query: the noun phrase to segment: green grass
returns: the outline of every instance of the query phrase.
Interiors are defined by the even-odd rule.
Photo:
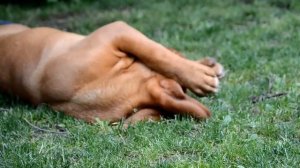
[[[225,167],[299,167],[300,163],[300,12],[300,3],[296,0],[257,0],[251,3],[235,0],[220,1],[216,0],[207,0],[199,1],[195,0],[161,1],[156,0],[142,1],[126,0],[87,2],[76,0],[66,3],[55,3],[40,7],[21,7],[9,5],[0,5],[0,18],[33,26],[51,26],[79,33],[86,34],[107,23],[117,20],[124,20],[158,42],[181,51],[191,59],[197,59],[203,56],[214,56],[224,65],[227,71],[227,75],[223,81],[221,90],[216,96],[198,99],[212,109],[213,115],[208,121],[198,122],[189,117],[181,117],[156,123],[140,123],[123,131],[120,126],[112,127],[101,121],[94,125],[90,125],[59,113],[54,112],[45,106],[33,107],[15,98],[2,94],[0,98],[0,167],[14,168],[19,167],[123,167]],[[258,99],[268,93],[287,93],[283,96],[266,99],[262,99],[256,103],[252,103],[254,95]],[[57,132],[61,130],[60,134],[40,131],[29,124],[48,130]]]

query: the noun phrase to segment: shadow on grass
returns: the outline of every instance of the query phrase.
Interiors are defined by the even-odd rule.
[[[7,93],[0,92],[0,108],[9,108],[17,106],[29,106],[27,107],[31,106],[32,108],[35,107],[31,105],[17,97],[10,94],[5,94]]]

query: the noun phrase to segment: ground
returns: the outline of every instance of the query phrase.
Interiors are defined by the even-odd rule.
[[[222,80],[220,92],[213,96],[197,99],[207,105],[213,113],[212,117],[205,121],[196,121],[189,117],[182,117],[157,123],[145,122],[125,130],[118,126],[111,127],[105,122],[100,121],[92,125],[50,110],[45,104],[35,107],[23,102],[12,96],[1,94],[0,101],[0,167],[28,167],[32,168],[39,167],[239,167],[298,167],[300,163],[300,11],[300,3],[295,0],[229,0],[225,1],[211,0],[199,1],[195,0],[161,1],[157,0],[141,1],[134,0],[96,1],[70,0],[64,3],[56,0],[49,0],[44,6],[32,6],[0,5],[0,18],[33,26],[51,26],[79,33],[86,34],[107,23],[117,20],[122,20],[135,27],[151,38],[167,46],[177,49],[191,59],[197,59],[204,56],[214,56],[225,66],[227,76]]]

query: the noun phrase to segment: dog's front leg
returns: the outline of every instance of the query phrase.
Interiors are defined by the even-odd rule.
[[[122,22],[116,22],[105,26],[99,29],[93,33],[88,37],[92,43],[97,44],[97,41],[102,42],[105,40],[110,41],[115,49],[116,50],[135,57],[141,62],[151,69],[167,77],[175,80],[183,86],[200,95],[204,95],[212,92],[216,92],[219,84],[217,72],[211,67],[187,59],[179,56],[160,44],[151,40],[141,33],[133,28]]]

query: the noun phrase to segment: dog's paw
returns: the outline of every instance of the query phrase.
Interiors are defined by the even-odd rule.
[[[201,64],[205,65],[212,68],[215,71],[216,75],[218,78],[219,79],[223,78],[225,76],[225,72],[223,66],[219,63],[216,61],[216,59],[209,57],[207,57],[203,59],[196,61],[199,62]]]
[[[215,69],[212,67],[202,64],[199,63],[195,61],[190,61],[190,64],[186,66],[182,66],[181,69],[182,74],[179,75],[180,79],[179,83],[183,86],[187,88],[196,94],[200,96],[205,96],[211,93],[215,93],[218,92],[219,82],[218,74],[217,74]]]
[[[224,71],[223,66],[214,59],[212,58],[205,58],[195,62],[198,64],[195,66],[190,66],[189,69],[193,71],[191,77],[190,76],[187,83],[189,89],[195,93],[200,96],[205,96],[212,93],[217,93],[219,89],[219,81],[223,76],[224,78]]]

